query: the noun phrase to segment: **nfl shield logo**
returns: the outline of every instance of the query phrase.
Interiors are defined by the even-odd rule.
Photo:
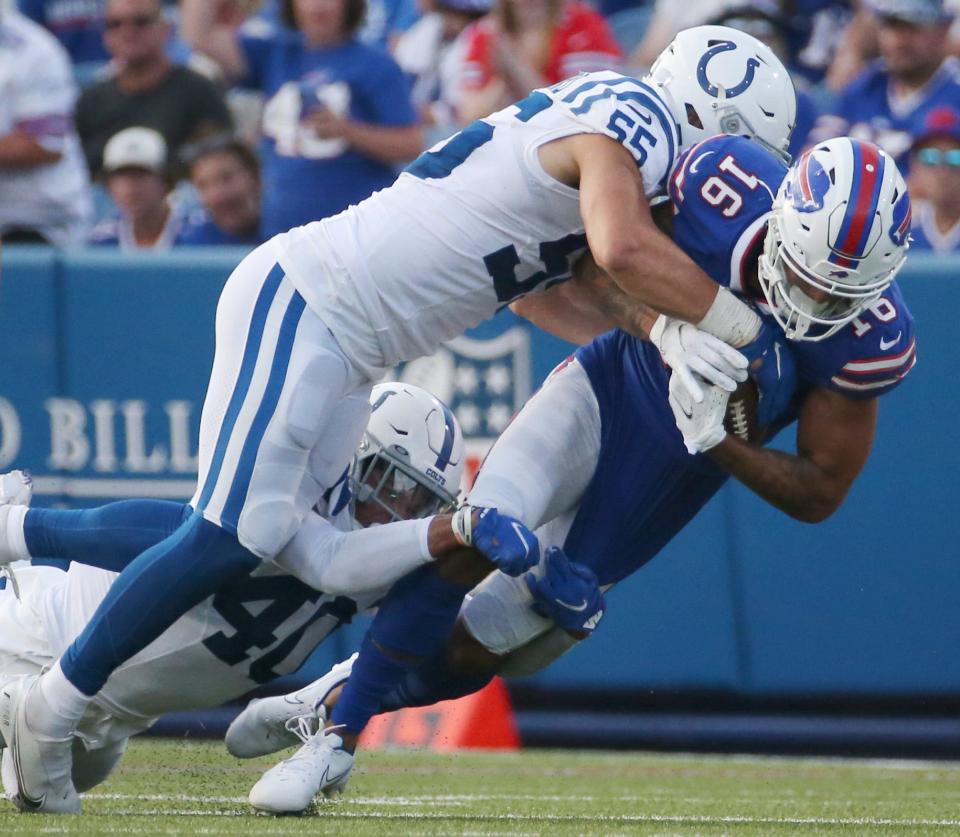
[[[434,355],[403,364],[394,372],[400,381],[422,387],[450,406],[462,427],[467,443],[469,485],[480,461],[495,439],[504,431],[514,415],[523,405],[532,392],[531,336],[529,329],[523,326],[515,326],[490,339],[461,336],[447,343]]]

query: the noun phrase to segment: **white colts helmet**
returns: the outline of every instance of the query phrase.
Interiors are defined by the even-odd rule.
[[[819,144],[802,155],[790,168],[774,203],[759,267],[759,279],[770,308],[789,339],[817,341],[831,336],[875,302],[892,282],[905,261],[910,229],[911,207],[906,185],[893,159],[872,143],[839,137]],[[816,302],[805,290],[817,289],[815,296],[831,295]]]
[[[355,456],[350,477],[351,490],[356,503],[373,502],[388,512],[391,520],[427,517],[456,502],[465,465],[464,441],[461,428],[449,407],[420,387],[397,382],[375,385],[371,395],[371,414],[366,431]]]
[[[752,36],[738,30],[721,26],[700,26],[681,31],[659,56],[651,69],[649,78],[667,94],[673,105],[673,114],[680,127],[681,148],[686,149],[711,136],[722,133],[750,137],[768,147],[782,158],[788,159],[789,139],[796,122],[796,94],[788,72],[770,48]]]

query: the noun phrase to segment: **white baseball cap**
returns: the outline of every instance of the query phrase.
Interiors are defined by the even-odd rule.
[[[163,136],[155,129],[144,127],[131,127],[118,132],[106,144],[103,154],[103,170],[109,173],[125,168],[136,168],[143,169],[165,176],[167,168],[167,147]]]

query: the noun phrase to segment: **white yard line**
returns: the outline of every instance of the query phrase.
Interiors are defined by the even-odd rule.
[[[884,817],[788,817],[665,815],[579,815],[476,814],[371,810],[354,811],[349,808],[449,804],[458,805],[470,802],[544,800],[552,797],[528,795],[476,795],[436,796],[426,795],[417,797],[363,798],[342,799],[338,803],[320,803],[321,816],[355,819],[365,818],[442,820],[447,819],[484,822],[512,821],[523,822],[580,823],[654,823],[698,825],[727,824],[848,826],[880,826],[954,828],[960,827],[960,819],[899,819]],[[180,795],[86,794],[83,799],[91,801],[155,802],[246,805],[245,797],[196,796]],[[111,813],[138,816],[244,816],[249,812],[200,809],[170,809],[156,808],[117,811]],[[591,801],[594,797],[562,796],[554,799],[570,801]]]

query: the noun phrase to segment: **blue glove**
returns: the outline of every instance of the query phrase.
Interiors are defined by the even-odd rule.
[[[591,569],[578,563],[570,561],[561,548],[553,547],[546,551],[545,574],[539,578],[532,572],[523,577],[533,598],[533,609],[542,616],[552,620],[560,627],[570,632],[591,634],[598,625],[605,609],[605,601],[596,576]]]
[[[797,386],[797,377],[795,360],[787,340],[780,331],[765,320],[758,338],[740,350],[749,360],[748,374],[755,381],[758,391],[757,423],[762,427],[769,427],[787,410],[796,392]]]
[[[772,350],[778,336],[779,329],[771,325],[766,319],[762,319],[760,331],[755,339],[750,343],[737,349],[748,359],[748,364],[752,367],[755,362],[762,359]]]
[[[474,508],[479,514],[476,524],[472,526],[471,540],[473,545],[502,571],[510,576],[518,576],[538,563],[540,558],[540,547],[537,537],[523,523],[509,516],[499,514],[495,508]]]

